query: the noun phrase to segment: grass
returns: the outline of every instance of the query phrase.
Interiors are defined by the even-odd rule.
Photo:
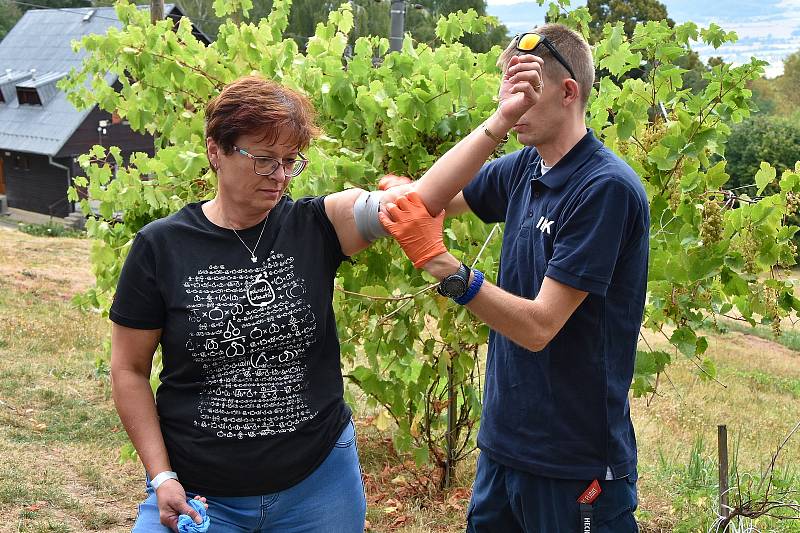
[[[770,327],[766,326],[758,325],[754,327],[746,323],[732,320],[726,320],[723,327],[727,330],[756,336],[763,339],[773,341],[795,351],[800,351],[800,331],[790,329],[782,331],[780,335],[776,337]]]
[[[99,316],[80,314],[68,302],[71,295],[87,287],[89,282],[86,260],[90,243],[84,240],[35,237],[0,227],[0,404],[0,531],[129,531],[137,498],[141,495],[141,467],[133,463],[119,465],[116,458],[126,438],[110,400],[110,387],[107,380],[96,379],[93,360],[108,330],[107,324]]]
[[[66,227],[62,224],[54,222],[49,222],[44,224],[24,223],[19,223],[18,228],[20,231],[33,236],[51,237],[86,238],[86,232]]]
[[[91,283],[87,260],[90,242],[86,240],[36,237],[0,227],[0,532],[38,532],[129,531],[143,490],[142,468],[137,462],[118,463],[120,450],[127,441],[111,402],[108,378],[96,372],[95,362],[109,329],[106,321],[95,315],[83,315],[70,306],[68,299]],[[640,458],[640,525],[644,532],[705,532],[714,521],[717,504],[716,425],[727,424],[739,480],[757,479],[766,468],[773,451],[800,417],[800,353],[769,338],[759,338],[754,331],[733,329],[710,338],[709,355],[717,362],[720,385],[701,381],[694,366],[683,359],[670,366],[655,397],[633,399],[631,407],[638,438]],[[454,488],[440,495],[418,485],[421,477],[433,475],[394,455],[389,435],[381,434],[372,423],[375,411],[358,398],[355,408],[359,447],[369,504],[367,518],[372,532],[399,531],[410,533],[462,531],[474,468],[473,457],[459,466]],[[787,490],[800,490],[800,434],[789,442],[777,464],[776,485]],[[756,520],[759,531],[800,532],[800,521]],[[667,347],[655,337],[647,338],[655,350]]]

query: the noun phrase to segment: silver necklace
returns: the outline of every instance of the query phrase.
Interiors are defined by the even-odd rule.
[[[251,249],[245,242],[234,228],[232,224],[228,220],[228,224],[236,236],[249,252],[250,252],[251,256],[250,258],[251,262],[256,263],[257,259],[255,252],[258,246],[263,235],[264,230],[268,216],[264,220],[262,224],[262,228],[255,246]]]

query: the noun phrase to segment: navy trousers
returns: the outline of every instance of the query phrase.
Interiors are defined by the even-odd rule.
[[[467,517],[467,533],[583,533],[578,498],[587,488],[592,480],[570,480],[541,477],[499,464],[481,452]],[[592,506],[594,525],[593,533],[638,533],[639,529],[633,514],[638,505],[636,482],[624,478],[610,481],[600,481],[602,492]]]

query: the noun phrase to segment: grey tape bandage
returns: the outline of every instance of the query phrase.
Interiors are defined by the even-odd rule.
[[[353,206],[354,219],[357,229],[364,240],[371,242],[379,238],[387,236],[388,232],[383,227],[378,217],[382,192],[378,191],[364,191],[356,200]]]

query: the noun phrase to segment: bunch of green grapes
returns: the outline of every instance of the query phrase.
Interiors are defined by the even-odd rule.
[[[777,290],[772,288],[765,288],[764,293],[765,298],[766,316],[771,318],[771,328],[773,333],[776,337],[782,334],[780,316],[778,310],[778,299],[779,295]]]
[[[621,140],[617,142],[618,150],[622,153],[644,165],[649,164],[648,157],[649,153],[660,141],[666,133],[667,129],[666,122],[658,115],[653,123],[648,123],[645,127],[634,139],[638,142],[623,141]]]
[[[638,140],[647,153],[648,152],[659,143],[662,138],[666,135],[667,129],[667,123],[660,115],[655,118],[653,122],[648,124],[640,135]]]
[[[703,207],[703,217],[700,234],[702,240],[704,244],[709,245],[714,244],[722,240],[724,225],[723,212],[722,208],[717,200],[708,200]]]
[[[676,180],[674,178],[672,183],[666,194],[668,204],[673,213],[677,212],[678,207],[680,206],[682,199],[682,193],[680,183]]]
[[[794,192],[788,192],[786,195],[786,216],[792,216],[797,213],[800,208],[800,195]]]
[[[759,268],[756,261],[756,255],[759,248],[759,244],[753,237],[750,231],[748,230],[740,233],[740,237],[734,245],[734,249],[740,253],[744,262],[744,272],[753,275],[759,274]]]
[[[791,268],[796,264],[796,258],[798,254],[798,248],[795,242],[790,240],[787,244],[791,253],[785,255],[780,261],[779,265],[785,269],[784,273],[787,277],[792,276]]]

